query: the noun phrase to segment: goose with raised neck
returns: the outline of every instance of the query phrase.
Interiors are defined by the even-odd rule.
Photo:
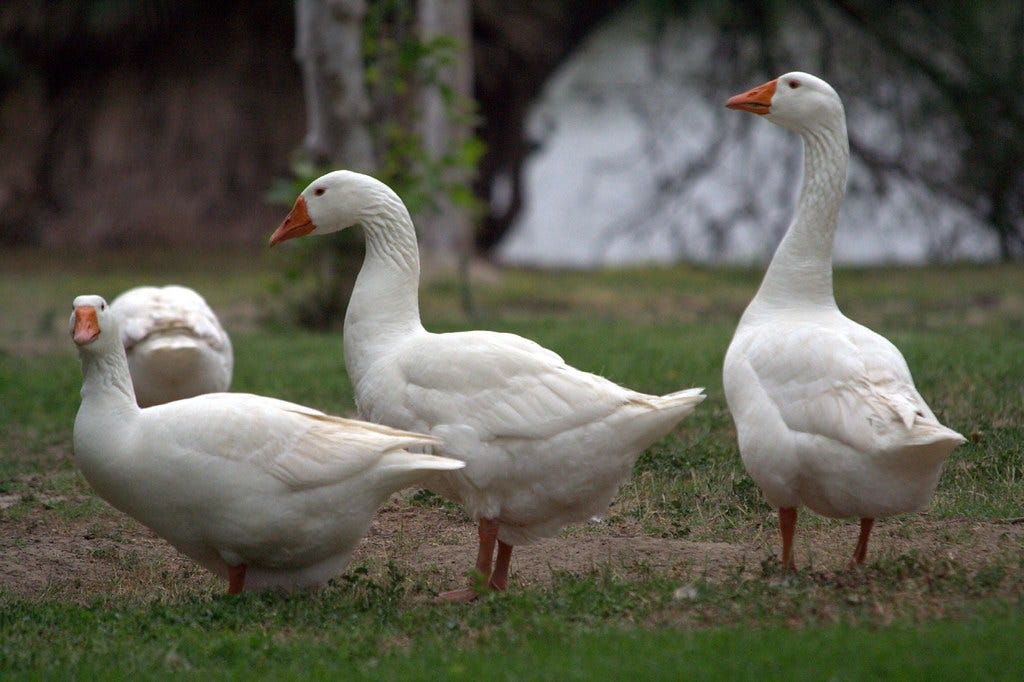
[[[489,589],[506,589],[512,547],[552,535],[565,525],[603,514],[642,451],[670,431],[704,399],[700,388],[659,396],[638,393],[567,365],[559,355],[517,335],[480,331],[434,334],[421,327],[418,309],[418,253],[413,225],[404,206],[391,189],[372,177],[348,171],[335,171],[313,181],[296,200],[295,206],[271,237],[271,244],[312,233],[323,234],[362,224],[369,244],[345,320],[345,359],[361,417],[394,427],[430,433],[442,439],[441,453],[468,463],[462,472],[437,476],[426,487],[462,505],[478,525],[477,568]],[[450,601],[474,600],[477,590],[468,587],[444,593],[439,599]]]
[[[353,379],[368,376],[374,357],[374,349],[425,331],[421,323],[418,296],[420,264],[416,233],[410,216],[404,204],[388,186],[382,185],[369,188],[374,199],[365,203],[359,217],[366,243],[364,262],[357,277],[346,312],[344,342],[346,364]]]
[[[840,98],[828,83],[808,73],[791,72],[729,99],[725,106],[756,114],[801,136],[804,149],[804,177],[794,218],[773,257],[760,288],[742,316],[725,358],[722,375],[726,398],[735,423],[743,465],[778,513],[782,540],[782,563],[788,569],[796,569],[792,550],[798,508],[804,506],[831,518],[860,518],[860,534],[850,565],[858,566],[865,561],[869,536],[876,517],[917,510],[926,505],[936,487],[945,458],[964,437],[941,424],[917,391],[903,356],[888,340],[844,316],[834,302],[832,276],[832,247],[845,186],[849,153],[845,114]]]
[[[839,211],[846,182],[849,153],[845,120],[840,107],[838,114],[817,127],[800,130],[804,151],[804,178],[793,219],[774,255],[759,289],[749,309],[756,312],[763,308],[774,309],[800,306],[836,308],[833,287],[832,252]]]
[[[144,408],[137,405],[115,314],[100,296],[77,296],[70,320],[71,335],[79,351],[83,373],[82,402],[74,424],[74,457],[87,481],[102,498],[155,531],[184,554],[216,574],[228,579],[228,593],[267,588],[291,589],[322,583],[342,572],[354,548],[368,528],[374,511],[394,492],[439,471],[463,468],[462,461],[408,451],[436,446],[435,438],[331,416],[301,405],[249,394],[212,393]]]

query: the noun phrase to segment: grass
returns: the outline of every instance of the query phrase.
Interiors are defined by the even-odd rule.
[[[488,597],[472,607],[407,606],[407,587],[399,575],[384,583],[370,582],[356,572],[319,593],[288,596],[249,594],[234,599],[221,595],[177,603],[132,603],[102,598],[86,605],[53,602],[8,604],[0,616],[0,670],[32,676],[62,676],[60,670],[85,679],[156,678],[200,673],[212,678],[243,678],[255,671],[281,678],[412,679],[478,679],[484,673],[496,679],[599,679],[638,675],[644,678],[757,679],[786,676],[801,679],[858,679],[897,675],[902,679],[934,679],[945,670],[970,671],[974,679],[1016,679],[1021,665],[1019,642],[1024,630],[1022,604],[982,601],[955,620],[904,620],[880,626],[869,622],[803,623],[785,608],[793,601],[808,612],[813,608],[806,586],[761,584],[754,595],[763,606],[735,623],[719,627],[691,626],[731,607],[748,595],[737,594],[735,585],[697,587],[696,596],[681,603],[662,580],[620,582],[599,576],[563,577],[548,590]]]
[[[721,388],[721,361],[737,318],[759,282],[759,270],[694,268],[632,269],[596,273],[484,272],[474,292],[482,319],[467,321],[458,308],[458,285],[444,278],[423,286],[423,320],[435,332],[480,327],[523,334],[559,352],[572,364],[650,393],[703,384],[709,397],[679,431],[645,452],[602,527],[574,527],[571,538],[612,530],[675,541],[730,543],[763,549],[718,570],[696,565],[663,570],[642,563],[552,575],[549,585],[526,585],[468,607],[430,605],[437,586],[428,569],[370,557],[322,590],[293,595],[222,596],[222,586],[187,565],[149,562],[138,527],[92,495],[70,458],[70,438],[81,379],[64,320],[74,294],[99,293],[110,298],[134,283],[174,281],[199,288],[231,330],[237,358],[233,390],[268,394],[348,415],[355,409],[344,372],[340,333],[309,333],[262,320],[278,264],[266,253],[102,255],[91,260],[37,252],[0,253],[0,294],[8,306],[0,333],[0,528],[0,552],[13,556],[42,532],[99,541],[79,575],[60,576],[56,586],[26,591],[0,585],[0,676],[53,677],[204,675],[239,678],[256,670],[279,677],[468,678],[487,674],[501,678],[690,677],[935,678],[941,670],[970,670],[977,678],[1018,678],[1023,666],[1018,644],[1024,632],[1024,557],[1018,519],[1024,502],[1024,268],[964,265],[931,268],[839,270],[836,294],[845,312],[890,337],[904,353],[922,393],[945,423],[972,438],[950,458],[928,513],[883,521],[864,573],[836,572],[834,556],[815,552],[814,537],[853,548],[853,525],[802,514],[796,547],[806,567],[796,578],[781,575],[771,559],[775,538],[770,511],[742,469]],[[89,585],[90,569],[115,565],[125,585],[108,593]],[[448,519],[460,512],[422,492],[405,503],[410,510],[441,509]],[[916,544],[920,536],[936,537],[940,552]],[[991,543],[980,546],[978,524],[984,524]]]

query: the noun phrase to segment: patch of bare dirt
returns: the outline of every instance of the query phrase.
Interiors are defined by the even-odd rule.
[[[38,507],[13,520],[9,515],[0,518],[0,584],[5,592],[28,598],[69,600],[83,603],[102,595],[153,593],[170,593],[215,588],[218,581],[177,552],[147,528],[112,509],[89,521],[67,522],[45,507]]]
[[[225,586],[184,558],[146,528],[111,509],[86,520],[65,521],[45,506],[37,506],[14,518],[5,511],[0,524],[0,582],[7,593],[33,599],[57,599],[84,602],[106,594],[177,595],[220,592]],[[558,537],[514,549],[510,586],[548,586],[554,574],[564,572],[582,575],[598,569],[626,578],[663,574],[683,582],[699,580],[717,583],[735,577],[756,578],[762,574],[761,563],[778,552],[776,529],[768,524],[730,542],[699,541],[648,537],[635,524],[599,524],[570,527]],[[369,533],[353,557],[353,563],[379,567],[392,562],[417,583],[437,592],[459,586],[476,559],[476,530],[474,524],[440,508],[416,506],[405,496],[397,496],[380,510]],[[868,566],[912,555],[925,561],[947,560],[969,573],[999,562],[1020,572],[1019,557],[1024,556],[1024,523],[950,519],[938,520],[920,516],[878,522],[872,538]],[[829,572],[841,572],[856,542],[857,525],[848,523],[797,529],[796,554],[800,568]]]
[[[588,524],[566,530],[558,537],[514,548],[511,568],[512,584],[517,585],[549,585],[555,572],[585,573],[598,569],[609,569],[623,575],[654,573],[669,573],[677,575],[699,575],[714,579],[739,566],[758,563],[748,545],[645,537],[636,528],[598,524]],[[394,561],[410,572],[426,574],[430,586],[443,591],[465,581],[465,575],[475,564],[477,548],[477,528],[471,521],[453,519],[451,515],[437,509],[411,506],[401,501],[393,501],[378,514],[369,534],[353,559],[381,559]],[[636,530],[638,534],[622,535],[624,531]]]

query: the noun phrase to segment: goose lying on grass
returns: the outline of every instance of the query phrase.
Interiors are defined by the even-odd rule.
[[[110,303],[110,309],[118,320],[138,403],[145,407],[205,393],[228,391],[232,379],[233,355],[230,339],[206,301],[195,291],[186,287],[171,285],[162,287],[149,286],[133,288],[121,294]]]
[[[393,492],[424,480],[427,474],[464,467],[461,461],[406,451],[438,445],[433,437],[393,430],[384,426],[334,417],[300,405],[250,394],[212,393],[146,408],[138,407],[114,313],[100,296],[77,296],[70,322],[72,337],[79,350],[83,373],[82,402],[74,424],[74,456],[87,481],[102,498],[149,527],[201,566],[229,580],[229,593],[266,588],[300,588],[324,582],[343,571],[354,548],[369,527],[373,513]]]
[[[272,244],[311,233],[326,234],[361,224],[367,243],[366,255],[349,303],[344,328],[345,363],[354,386],[356,403],[363,418],[390,426],[432,434],[444,440],[443,454],[465,461],[466,469],[433,478],[426,487],[462,505],[478,524],[479,546],[476,567],[490,589],[505,590],[513,546],[552,535],[567,524],[603,514],[642,451],[669,432],[705,398],[697,388],[661,396],[645,395],[569,366],[557,354],[517,335],[482,331],[437,334],[426,331],[419,320],[418,291],[420,269],[416,234],[405,205],[388,186],[366,175],[338,170],[316,180],[304,190],[287,218],[270,239]],[[462,601],[476,598],[476,589],[466,588],[441,594],[441,600]]]
[[[725,357],[723,376],[725,394],[736,425],[743,465],[780,516],[783,566],[793,569],[792,546],[798,508],[803,505],[820,514],[837,518],[860,517],[860,536],[850,565],[864,563],[870,531],[876,517],[917,510],[926,505],[936,487],[944,460],[965,438],[940,424],[915,387],[904,357],[890,341],[841,314],[833,297],[831,254],[839,209],[844,195],[849,152],[844,110],[840,98],[826,82],[808,74],[794,71],[728,100],[726,107],[755,113],[802,136],[805,156],[804,178],[794,218],[776,252],[759,289],[743,315]]]

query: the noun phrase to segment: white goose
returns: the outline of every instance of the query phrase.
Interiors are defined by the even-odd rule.
[[[434,438],[333,416],[293,403],[248,394],[212,393],[143,409],[136,404],[127,362],[114,315],[101,296],[78,296],[70,321],[72,337],[79,349],[83,373],[82,402],[74,424],[74,453],[84,476],[97,493],[115,507],[140,521],[205,568],[229,580],[229,593],[272,587],[291,589],[322,583],[341,572],[379,505],[394,491],[421,481],[430,473],[464,467],[461,461],[405,451],[437,444]]]
[[[362,417],[382,424],[436,435],[445,441],[443,453],[467,462],[466,470],[434,478],[426,487],[462,504],[479,525],[479,548],[476,567],[492,590],[506,588],[512,546],[554,534],[567,524],[602,514],[643,450],[672,429],[704,399],[700,388],[659,396],[638,393],[567,365],[559,355],[517,335],[484,331],[436,334],[424,330],[418,308],[419,260],[416,235],[405,205],[388,186],[368,176],[337,170],[310,183],[297,200],[294,208],[271,238],[271,244],[314,232],[325,235],[360,223],[367,241],[366,256],[351,297],[344,326],[345,361]],[[476,598],[472,588],[446,592],[440,599],[456,601]],[[492,569],[495,542],[498,554]]]
[[[228,390],[232,379],[233,355],[230,339],[203,297],[190,288],[172,285],[163,287],[137,287],[124,292],[111,302],[110,309],[118,320],[138,403],[144,407],[201,394]]]
[[[798,507],[805,505],[825,517],[860,517],[860,536],[850,565],[862,564],[875,517],[917,510],[927,503],[939,479],[943,461],[964,437],[940,424],[915,387],[905,359],[891,342],[840,313],[833,296],[831,253],[839,208],[843,197],[849,154],[844,110],[840,98],[826,82],[807,73],[792,72],[728,100],[726,107],[752,112],[802,136],[805,156],[804,180],[794,218],[776,252],[759,289],[743,315],[725,357],[723,375],[725,394],[738,431],[739,448],[746,469],[779,515],[783,566],[793,570],[792,545]]]

